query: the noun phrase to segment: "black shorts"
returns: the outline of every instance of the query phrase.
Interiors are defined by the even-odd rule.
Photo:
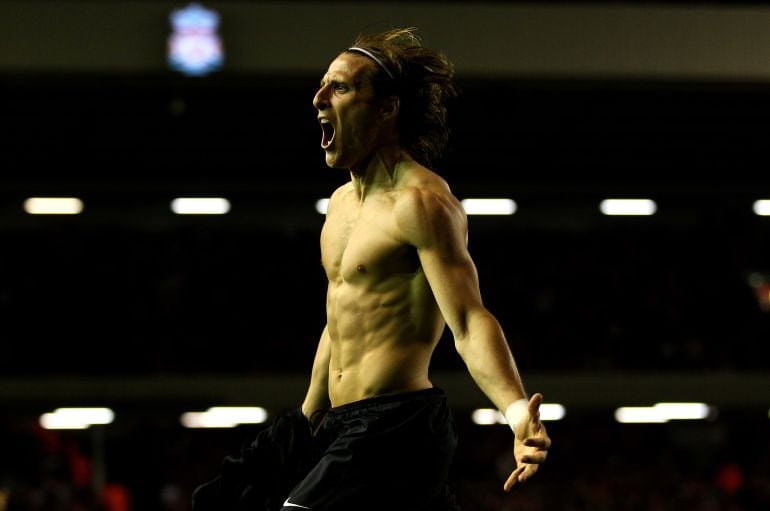
[[[434,388],[421,391],[372,398],[330,409],[323,418],[315,435],[310,433],[310,424],[298,410],[277,418],[270,427],[262,431],[239,458],[226,458],[219,478],[195,490],[193,510],[198,511],[223,510],[340,511],[354,510],[441,511],[459,510],[446,484],[457,441],[453,420],[443,391]]]

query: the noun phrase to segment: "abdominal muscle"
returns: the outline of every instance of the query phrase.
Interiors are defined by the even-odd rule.
[[[427,371],[427,364],[423,363],[420,356],[406,360],[402,353],[394,353],[388,349],[372,351],[358,361],[348,364],[344,367],[334,367],[338,365],[333,357],[331,361],[329,379],[329,396],[333,407],[381,395],[394,394],[424,389],[432,387]]]
[[[328,388],[332,407],[377,396],[420,390],[432,387],[428,374],[430,359],[444,326],[443,320],[427,289],[416,293],[413,287],[397,285],[386,292],[363,291],[354,285],[343,283],[330,290],[327,313],[331,348]]]

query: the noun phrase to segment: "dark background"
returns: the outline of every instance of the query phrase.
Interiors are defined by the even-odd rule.
[[[222,430],[183,430],[178,414],[219,404],[264,405],[272,415],[300,404],[323,320],[325,283],[317,240],[323,220],[313,205],[349,178],[343,171],[325,168],[312,99],[327,60],[318,62],[318,70],[274,71],[234,65],[204,78],[187,78],[155,65],[119,70],[3,67],[0,59],[0,484],[0,510],[125,509],[115,495],[127,494],[134,510],[187,510],[191,488],[215,475],[220,460],[262,426]],[[498,490],[510,465],[507,428],[471,425],[468,412],[487,403],[468,378],[447,332],[434,357],[434,382],[447,388],[462,437],[451,481],[466,510],[766,509],[770,501],[768,428],[770,315],[751,282],[770,281],[770,220],[752,214],[752,202],[770,197],[766,158],[770,104],[770,78],[719,73],[702,75],[569,73],[555,67],[553,72],[485,75],[457,68],[460,95],[451,106],[452,139],[445,160],[437,167],[458,197],[510,197],[518,203],[515,216],[470,218],[470,249],[478,267],[486,305],[502,323],[529,390],[567,407],[565,419],[547,424],[556,444],[540,475],[510,498]],[[708,421],[622,426],[612,420],[615,407],[663,400],[706,401],[718,410]],[[37,426],[37,416],[58,406],[108,405],[116,411],[116,423],[83,431],[46,431]],[[765,13],[762,2],[577,2],[587,8],[732,9],[727,14]],[[233,205],[227,216],[174,217],[168,203],[178,196],[226,196]],[[77,196],[86,203],[83,214],[72,217],[30,216],[22,211],[27,196]],[[659,206],[653,217],[604,217],[597,206],[608,197],[652,198]],[[68,6],[94,10],[96,2],[69,2]],[[412,2],[426,9],[442,8],[437,2]],[[495,5],[528,6],[519,2],[491,2]],[[547,2],[555,11],[569,4]]]
[[[8,79],[4,85],[5,157],[11,161],[4,182],[2,312],[11,356],[0,361],[5,374],[73,373],[84,374],[227,373],[258,370],[304,371],[323,325],[324,277],[319,262],[318,236],[323,217],[314,211],[314,200],[327,196],[349,176],[324,165],[311,103],[316,78],[214,77],[198,84],[172,77],[145,77],[136,81],[78,76],[67,78]],[[573,369],[767,369],[767,360],[752,352],[767,334],[767,323],[747,276],[768,271],[768,222],[750,211],[753,201],[765,197],[767,174],[761,170],[770,100],[770,87],[737,85],[560,81],[545,82],[464,80],[452,113],[453,140],[441,169],[458,197],[512,197],[520,210],[513,217],[471,217],[471,243],[488,305],[505,325],[522,366],[534,371]],[[85,212],[77,217],[30,217],[20,207],[25,198],[34,194],[75,195],[85,200]],[[224,195],[234,204],[230,213],[220,217],[172,217],[169,200],[184,195]],[[658,201],[659,211],[653,218],[603,217],[597,203],[606,197],[648,197]],[[44,358],[29,332],[42,341],[69,332],[66,342],[47,344]],[[439,353],[436,366],[456,368],[456,356]],[[105,345],[132,347],[115,358]]]

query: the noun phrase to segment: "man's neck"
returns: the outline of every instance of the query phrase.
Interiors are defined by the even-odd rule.
[[[379,191],[394,189],[405,163],[411,161],[411,157],[404,151],[397,147],[388,148],[384,147],[374,152],[360,167],[350,169],[352,183],[358,193],[361,203],[370,195]]]

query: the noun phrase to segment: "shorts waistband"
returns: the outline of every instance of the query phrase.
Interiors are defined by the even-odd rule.
[[[424,398],[435,397],[445,397],[445,393],[443,389],[434,386],[430,388],[414,391],[391,394],[386,394],[356,401],[328,409],[328,414],[342,414],[347,412],[396,403],[405,402]]]

